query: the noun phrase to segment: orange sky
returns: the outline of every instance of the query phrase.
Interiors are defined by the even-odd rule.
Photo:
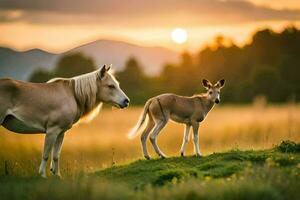
[[[41,0],[39,4],[31,5],[29,0],[20,1],[16,0],[2,0],[0,4],[0,45],[22,50],[30,48],[40,48],[54,52],[61,52],[84,43],[99,39],[116,39],[148,46],[162,46],[176,50],[185,50],[196,51],[215,36],[221,34],[231,38],[239,44],[243,44],[257,28],[269,27],[279,31],[284,27],[291,24],[300,26],[300,1],[296,0],[224,0],[174,1],[170,0],[160,1],[126,0],[122,1],[114,0],[109,2],[97,0],[78,1],[73,5],[71,0],[54,0],[50,2]],[[188,36],[187,42],[180,45],[174,43],[170,36],[172,30],[177,27],[186,29]]]

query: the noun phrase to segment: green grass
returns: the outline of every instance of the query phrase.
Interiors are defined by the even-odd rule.
[[[120,166],[116,166],[91,173],[81,173],[74,177],[67,177],[62,180],[54,178],[50,178],[46,180],[38,177],[16,177],[4,175],[0,177],[0,195],[1,199],[85,199],[150,199],[205,199],[209,200],[236,199],[285,199],[289,200],[296,199],[300,199],[300,155],[299,144],[288,141],[286,141],[272,149],[256,151],[247,151],[233,150],[228,152],[216,153],[201,158],[195,157],[176,157],[164,159],[144,160],[138,160],[132,163]]]

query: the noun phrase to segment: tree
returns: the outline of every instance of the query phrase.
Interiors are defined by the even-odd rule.
[[[29,79],[29,81],[34,82],[45,82],[52,78],[57,77],[61,77],[68,78],[86,73],[93,71],[96,69],[94,60],[91,58],[87,57],[80,53],[76,53],[74,54],[70,54],[62,56],[58,62],[56,67],[55,68],[52,72],[46,71],[41,68],[33,72]]]
[[[121,84],[122,89],[124,90],[131,100],[133,104],[142,104],[147,100],[148,96],[150,90],[148,86],[150,86],[149,80],[148,79],[142,70],[142,68],[138,62],[135,58],[131,57],[126,61],[125,68],[124,70],[116,74],[116,75],[118,79]]]
[[[271,68],[263,67],[261,67],[255,71],[253,79],[253,84],[254,94],[257,95],[263,95],[268,97],[268,100],[273,101],[279,101],[280,99],[280,89],[280,77],[277,71]]]
[[[89,57],[87,57],[80,53],[76,53],[72,54],[68,54],[62,57],[58,62],[54,72],[56,76],[63,77],[67,78],[79,75],[93,71],[96,69],[95,63],[93,59]]]
[[[45,69],[39,68],[41,69],[38,69],[32,73],[29,79],[30,83],[31,82],[39,83],[46,82],[55,76],[50,72],[43,70]]]

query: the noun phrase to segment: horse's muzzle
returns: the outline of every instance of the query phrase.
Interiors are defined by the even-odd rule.
[[[120,104],[120,108],[125,108],[129,106],[129,104],[130,100],[127,98],[123,100],[122,104]]]
[[[221,100],[217,99],[215,101],[216,104],[220,103],[220,101]]]

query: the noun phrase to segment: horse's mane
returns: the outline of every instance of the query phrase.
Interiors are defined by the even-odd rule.
[[[100,71],[98,70],[85,74],[73,77],[72,80],[74,80],[74,89],[76,97],[82,105],[83,105],[89,110],[94,108],[96,103],[96,96],[98,91],[97,86],[97,79],[100,75]]]

